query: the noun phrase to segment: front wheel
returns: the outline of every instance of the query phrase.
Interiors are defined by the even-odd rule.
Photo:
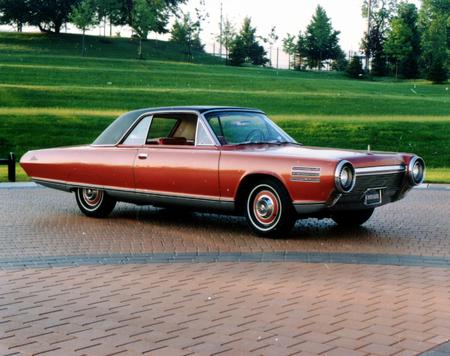
[[[245,215],[250,226],[257,235],[265,237],[283,237],[283,235],[291,230],[295,222],[295,216],[289,195],[282,184],[274,180],[262,180],[253,186],[249,191],[246,202]]]
[[[94,189],[90,188],[78,188],[75,193],[77,203],[81,211],[87,216],[100,218],[108,216],[112,211],[116,205],[116,201],[112,198],[107,195],[103,190]]]
[[[370,219],[374,211],[374,207],[370,209],[356,210],[341,211],[333,213],[331,217],[333,221],[340,225],[348,227],[354,227],[359,226],[363,224]]]

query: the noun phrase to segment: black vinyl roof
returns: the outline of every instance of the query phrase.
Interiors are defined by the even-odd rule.
[[[95,145],[112,145],[118,143],[119,141],[137,119],[142,115],[146,113],[168,112],[175,111],[194,111],[202,114],[211,111],[246,111],[263,113],[258,109],[245,108],[229,106],[174,106],[172,107],[167,107],[147,108],[131,111],[122,115],[118,118],[109,126],[103,132],[93,143]]]
[[[136,113],[142,114],[146,112],[172,111],[184,111],[182,110],[191,111],[196,111],[202,114],[209,111],[222,110],[238,110],[258,112],[262,112],[261,110],[254,108],[249,108],[230,106],[174,106],[170,107],[162,107],[150,108],[138,109],[131,112]]]

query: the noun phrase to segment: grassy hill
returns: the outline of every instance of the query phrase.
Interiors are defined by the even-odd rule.
[[[184,63],[185,55],[179,47],[160,41],[145,42],[145,61],[134,59],[137,45],[133,40],[90,37],[88,57],[78,56],[80,37],[76,35],[46,36],[38,34],[0,34],[0,156],[11,150],[20,155],[30,149],[91,142],[119,113],[136,108],[172,105],[238,105],[263,109],[294,137],[300,142],[309,145],[363,149],[369,144],[375,150],[414,152],[423,156],[430,167],[436,168],[429,177],[433,181],[450,181],[450,97],[446,86],[435,86],[423,81],[364,81],[350,80],[338,73],[303,73],[290,71],[254,68],[236,68],[219,65],[219,59],[203,54],[194,56],[195,63]]]

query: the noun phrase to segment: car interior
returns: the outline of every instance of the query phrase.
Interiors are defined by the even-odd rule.
[[[153,116],[146,140],[146,145],[194,145],[197,125],[197,116],[194,114],[158,114]]]

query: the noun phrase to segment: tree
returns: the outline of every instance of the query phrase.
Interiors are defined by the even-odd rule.
[[[310,23],[307,28],[305,38],[306,36],[306,54],[310,67],[315,67],[320,70],[322,66],[322,61],[329,59],[335,59],[340,49],[338,42],[339,31],[333,30],[330,19],[323,8],[319,5],[316,9],[316,11]]]
[[[30,7],[29,25],[38,26],[41,32],[58,34],[64,24],[68,22],[71,10],[81,0],[30,0],[32,5]]]
[[[230,47],[230,64],[239,66],[248,61],[254,65],[264,65],[267,63],[266,52],[256,39],[256,28],[252,27],[250,17],[245,17],[241,30],[232,43]]]
[[[389,23],[391,19],[397,11],[397,0],[371,0],[370,19],[368,18],[369,12],[369,4],[368,0],[364,0],[362,8],[363,17],[367,18],[370,23],[370,33],[365,32],[361,45],[361,49],[365,52],[367,58],[372,58],[371,73],[376,76],[383,76],[387,74],[387,68],[386,64],[387,60],[386,55],[384,52],[384,45],[386,40],[387,32],[389,28]]]
[[[226,59],[228,60],[229,56],[230,48],[236,36],[236,31],[233,24],[230,22],[228,18],[224,21],[222,32],[222,36],[221,40],[226,52]]]
[[[362,62],[359,56],[353,56],[347,68],[347,74],[352,78],[359,79],[357,78],[362,78],[363,74]]]
[[[446,0],[423,0],[419,18],[420,18],[421,39],[422,55],[420,61],[423,74],[434,83],[442,83],[447,80],[448,72],[448,52],[450,48],[450,3]]]
[[[112,25],[120,21],[123,16],[122,11],[124,8],[122,0],[97,0],[97,11],[99,20],[104,20],[108,19],[110,27],[110,36],[112,36]]]
[[[273,26],[266,40],[269,44],[270,45],[269,58],[270,67],[273,67],[272,60],[272,48],[274,44],[278,41],[279,37],[276,32],[276,26]]]
[[[83,57],[85,54],[85,32],[91,27],[99,23],[99,19],[96,12],[97,6],[95,0],[83,0],[79,3],[73,7],[70,17],[70,21],[78,28],[82,31],[82,40],[81,53]]]
[[[30,5],[29,0],[0,0],[0,24],[15,25],[18,32],[21,32],[23,27],[29,20],[30,9]]]
[[[388,35],[385,45],[385,51],[388,56],[395,65],[396,78],[399,72],[405,78],[418,78],[418,61],[420,54],[420,40],[417,23],[418,19],[417,9],[414,4],[402,3],[398,9],[398,15],[391,20],[391,29]]]
[[[294,58],[296,51],[297,47],[296,40],[295,36],[288,33],[284,39],[283,40],[283,49],[285,53],[287,53],[289,57],[288,62],[289,70],[291,67],[291,59]]]
[[[294,60],[294,65],[295,69],[302,70],[303,70],[305,66],[304,63],[304,59],[307,55],[307,43],[305,35],[303,35],[301,31],[300,31],[298,35],[296,54],[296,56]]]
[[[186,14],[181,21],[177,19],[171,30],[171,36],[170,41],[178,43],[186,46],[187,54],[190,61],[192,58],[192,50],[203,51],[203,46],[200,39],[200,22],[192,20],[189,14]]]
[[[345,71],[347,69],[349,62],[346,58],[346,57],[345,53],[341,50],[340,50],[336,57],[333,61],[331,66],[332,70],[338,71],[341,72]]]
[[[142,41],[147,39],[149,32],[153,31],[157,32],[161,31],[160,29],[161,23],[165,22],[165,9],[163,1],[159,0],[152,0],[152,5],[146,0],[135,0],[131,14],[130,25],[139,39],[138,56],[141,60],[143,58],[142,45]]]

